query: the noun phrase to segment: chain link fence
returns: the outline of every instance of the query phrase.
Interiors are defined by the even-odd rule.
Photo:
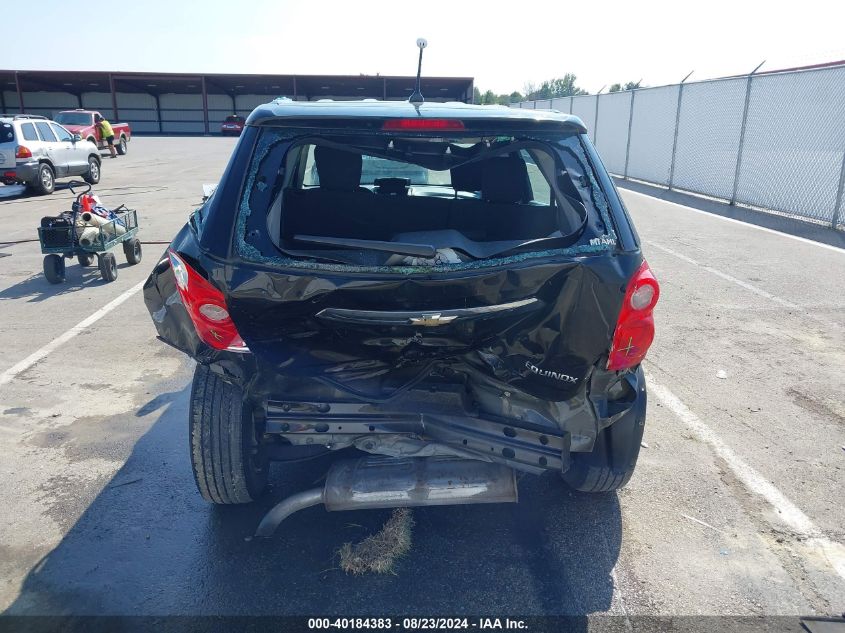
[[[761,74],[612,93],[523,102],[512,107],[558,110],[578,116],[585,124],[607,168],[612,174],[767,210],[784,213],[845,230],[845,66],[818,69]]]

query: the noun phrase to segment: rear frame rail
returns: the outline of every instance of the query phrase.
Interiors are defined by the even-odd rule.
[[[482,460],[503,463],[517,470],[539,474],[549,469],[564,472],[569,468],[571,438],[569,433],[556,434],[529,429],[519,425],[517,420],[500,420],[482,417],[449,416],[425,413],[375,412],[362,412],[359,403],[268,403],[266,411],[265,432],[270,435],[279,435],[295,445],[322,445],[328,448],[350,446],[353,440],[371,435],[399,435],[440,443],[465,451],[477,453]]]

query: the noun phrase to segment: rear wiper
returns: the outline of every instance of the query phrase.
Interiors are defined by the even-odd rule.
[[[293,240],[299,242],[379,251],[419,257],[432,258],[436,255],[436,249],[430,245],[373,240],[368,240],[349,238],[340,238],[323,236],[301,235],[294,235]]]

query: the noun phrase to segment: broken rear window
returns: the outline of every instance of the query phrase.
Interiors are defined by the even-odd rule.
[[[615,236],[608,215],[606,202],[577,134],[553,133],[521,135],[409,135],[405,133],[359,133],[344,131],[266,128],[262,131],[248,172],[236,242],[241,257],[290,265],[394,269],[410,267],[445,268],[496,265],[508,258],[566,253],[606,251],[615,247]]]

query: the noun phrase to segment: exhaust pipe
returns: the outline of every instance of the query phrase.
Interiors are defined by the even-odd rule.
[[[257,537],[270,537],[283,520],[297,511],[323,503],[328,511],[463,504],[518,502],[518,493],[514,470],[502,464],[450,457],[396,458],[376,455],[334,463],[328,472],[325,486],[292,495],[276,505],[264,516],[256,531]]]

